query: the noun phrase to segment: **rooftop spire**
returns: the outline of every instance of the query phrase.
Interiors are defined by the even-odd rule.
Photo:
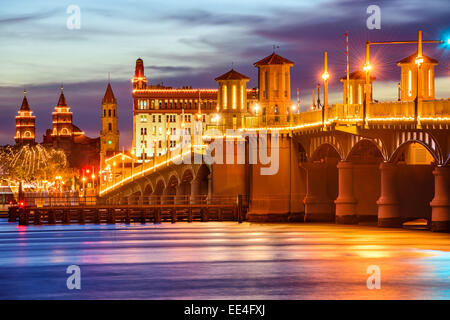
[[[58,102],[57,106],[59,107],[63,107],[67,106],[66,100],[64,95],[63,90],[64,88],[62,83],[61,85],[61,92]]]
[[[29,105],[26,97],[26,91],[24,88],[24,95],[22,103],[20,110],[21,111],[30,111]]]
[[[115,96],[114,96],[112,88],[109,82],[108,83],[108,84],[104,97],[102,101],[102,103],[117,103],[116,100]]]

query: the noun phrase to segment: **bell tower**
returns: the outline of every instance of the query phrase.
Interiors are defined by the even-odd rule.
[[[101,164],[108,157],[114,153],[119,151],[119,136],[118,125],[117,106],[117,102],[112,89],[112,88],[109,82],[104,96],[102,100],[102,108],[100,140],[101,146],[100,154],[101,160],[100,158]]]
[[[21,107],[16,118],[16,130],[15,141],[17,145],[30,144],[35,144],[35,116],[33,116],[32,112],[29,106],[26,96],[26,92],[24,89],[24,96]]]
[[[247,111],[247,89],[246,84],[250,79],[250,78],[232,69],[230,71],[214,79],[219,83],[218,96],[218,110],[223,114],[223,123],[226,128],[233,129],[235,130],[242,127],[243,114]]]
[[[263,116],[265,115],[268,122],[286,121],[288,110],[292,104],[291,100],[290,81],[290,68],[294,66],[294,62],[280,56],[274,52],[272,54],[254,64],[258,69],[259,95],[259,102],[262,109]]]
[[[418,72],[422,72],[421,97],[426,100],[430,100],[435,99],[435,86],[434,67],[438,64],[437,60],[422,54],[422,65],[419,70],[416,60],[418,54],[417,52],[412,55],[405,58],[397,62],[397,64],[401,69],[401,76],[400,93],[401,101],[413,101],[417,98],[418,76]]]

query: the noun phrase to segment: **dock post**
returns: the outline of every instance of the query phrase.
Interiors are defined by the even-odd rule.
[[[176,209],[172,209],[171,211],[172,215],[172,221],[170,222],[175,223],[177,219],[177,214]]]
[[[34,213],[34,224],[36,225],[40,225],[42,224],[41,217],[41,212],[39,210],[35,210]]]
[[[130,214],[131,209],[126,209],[126,215],[125,220],[126,224],[130,224],[131,223],[131,219]]]
[[[65,224],[70,224],[70,210],[63,210],[62,215],[62,223]]]
[[[188,221],[190,224],[193,220],[192,208],[190,207],[188,210]]]
[[[82,208],[79,214],[79,224],[85,224],[86,216],[86,214],[84,210]]]
[[[18,211],[17,207],[13,206],[12,206],[8,208],[9,215],[8,222],[16,222],[17,220],[17,209]]]
[[[146,221],[147,209],[146,210],[145,208],[141,210],[141,223],[144,224],[145,224]]]
[[[161,222],[161,212],[159,208],[155,208],[154,214],[155,216],[155,223],[156,223],[160,224]]]
[[[56,216],[54,211],[53,210],[49,210],[48,213],[48,224],[56,224]]]
[[[27,226],[29,223],[29,215],[28,210],[24,209],[19,209],[19,225]]]
[[[115,217],[115,210],[111,208],[110,207],[107,211],[107,223],[110,224],[115,224],[116,220]]]
[[[95,224],[99,224],[101,223],[100,218],[100,211],[101,210],[97,209],[95,210],[94,211],[94,222]]]

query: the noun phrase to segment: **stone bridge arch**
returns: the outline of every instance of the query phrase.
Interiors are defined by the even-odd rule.
[[[439,165],[444,165],[447,160],[442,154],[441,148],[439,144],[432,134],[422,131],[404,131],[400,132],[396,132],[394,136],[394,141],[392,153],[389,156],[389,162],[393,162],[398,157],[399,153],[412,143],[417,143],[421,145],[427,149]]]

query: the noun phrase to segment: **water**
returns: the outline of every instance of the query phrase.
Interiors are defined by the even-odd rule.
[[[162,224],[38,226],[19,227],[2,219],[0,223],[0,299],[450,299],[450,238],[448,234],[367,227],[338,226],[330,224],[259,224],[224,222]],[[66,267],[73,264],[81,267],[81,290],[68,290],[66,286]],[[366,272],[368,265],[378,265],[381,271],[381,290],[369,290],[365,282],[369,276]]]

